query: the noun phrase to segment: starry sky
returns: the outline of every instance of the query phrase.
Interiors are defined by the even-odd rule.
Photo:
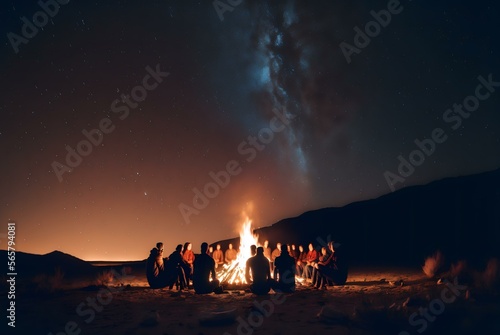
[[[0,24],[3,41],[0,54],[0,150],[3,160],[0,169],[0,248],[4,249],[8,220],[17,222],[16,249],[36,254],[59,250],[87,260],[143,260],[156,242],[163,241],[167,250],[189,240],[199,252],[199,244],[237,236],[244,211],[258,228],[305,211],[374,198],[402,188],[448,177],[477,173],[500,168],[500,83],[499,3],[495,1],[323,1],[173,1],[62,1],[57,9],[50,0],[45,10],[37,2],[1,1]],[[429,155],[413,155],[414,170],[404,176],[398,172],[399,156],[409,161],[418,141],[431,140],[434,130],[442,130]],[[454,108],[467,102],[471,112]]]

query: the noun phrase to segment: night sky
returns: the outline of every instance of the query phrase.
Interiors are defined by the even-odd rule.
[[[406,187],[444,178],[488,171],[500,167],[500,38],[499,1],[365,1],[131,1],[104,1],[68,1],[47,19],[37,1],[1,1],[0,24],[3,40],[1,53],[0,148],[1,156],[0,233],[6,233],[8,220],[17,222],[17,250],[33,253],[46,253],[57,249],[87,260],[143,260],[157,241],[163,241],[167,250],[187,241],[193,242],[193,250],[199,253],[199,244],[236,236],[245,210],[258,228],[305,211],[369,199]],[[399,157],[415,162],[414,171],[398,171]],[[418,148],[414,140],[425,141],[427,154],[411,153]],[[43,28],[30,29],[34,19]],[[383,23],[365,25],[377,17]],[[0,248],[6,249],[3,235]]]

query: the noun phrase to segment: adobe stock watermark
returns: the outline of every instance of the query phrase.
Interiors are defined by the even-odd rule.
[[[389,0],[387,4],[387,9],[383,9],[378,11],[371,10],[370,13],[374,20],[367,22],[364,27],[364,32],[360,27],[356,26],[353,29],[356,34],[353,39],[354,46],[346,42],[341,42],[339,46],[348,64],[352,62],[351,58],[353,54],[360,54],[362,50],[370,44],[372,38],[376,38],[381,33],[382,29],[387,27],[391,23],[393,15],[399,14],[403,11],[404,7],[400,4],[399,0]]]
[[[394,192],[396,183],[402,183],[415,172],[415,168],[422,165],[425,161],[427,157],[431,156],[435,152],[437,145],[445,142],[449,138],[445,130],[438,127],[431,131],[430,138],[424,138],[423,140],[415,139],[414,142],[417,148],[408,155],[408,160],[400,154],[397,158],[399,162],[397,174],[386,169],[383,175],[392,192]],[[461,105],[454,103],[452,107],[444,112],[442,118],[444,122],[450,126],[452,131],[459,129],[464,119],[468,119],[480,106],[480,101],[485,101],[495,92],[495,88],[500,86],[500,82],[493,81],[491,72],[486,79],[481,75],[476,78],[481,83],[476,86],[474,95],[466,96]]]
[[[41,0],[37,2],[41,9],[34,13],[31,20],[24,16],[19,19],[23,22],[21,29],[21,35],[11,32],[7,33],[7,37],[16,55],[19,51],[19,46],[22,44],[26,44],[39,33],[39,29],[42,30],[46,26],[50,19],[54,18],[58,13],[60,9],[60,5],[64,5],[68,4],[70,0],[47,0],[45,1]]]
[[[115,287],[110,286],[101,288],[95,295],[87,297],[85,301],[81,302],[75,309],[76,314],[83,319],[86,324],[90,324],[95,318],[97,313],[103,312],[105,306],[109,305],[112,301],[115,294],[122,291],[126,287],[122,285],[121,286]],[[80,334],[82,330],[78,323],[72,320],[66,323],[63,331],[58,331],[55,335],[71,335]],[[122,284],[125,280],[131,280],[135,278],[135,276],[130,276],[126,274],[125,268],[122,268],[121,274],[115,270],[111,270],[114,279]],[[53,333],[49,331],[48,335],[53,335]]]
[[[468,286],[460,285],[457,278],[455,278],[453,283],[446,281],[445,282],[446,287],[441,291],[440,297],[429,302],[428,308],[420,307],[417,312],[412,313],[409,318],[409,322],[410,326],[417,328],[416,330],[419,334],[425,331],[428,327],[430,322],[434,322],[438,316],[444,313],[447,304],[454,303],[461,293],[467,289]],[[398,335],[410,335],[411,333],[407,331],[401,331]]]
[[[66,153],[65,164],[55,161],[52,162],[51,166],[59,182],[62,182],[64,173],[69,172],[80,165],[85,157],[91,154],[94,147],[99,146],[102,142],[105,134],[109,134],[113,132],[116,127],[110,118],[105,117],[100,120],[97,127],[90,130],[83,129],[82,132],[84,138],[76,144],[74,148],[68,145],[65,146]],[[121,94],[121,99],[115,99],[110,106],[111,112],[119,115],[119,120],[124,120],[129,116],[130,110],[138,107],[140,102],[142,102],[147,98],[148,92],[157,88],[164,78],[168,76],[169,72],[162,72],[158,63],[155,69],[148,66],[145,69],[147,73],[142,80],[142,85],[138,85],[132,88],[130,95]]]
[[[224,13],[228,11],[231,12],[234,10],[236,6],[240,5],[243,1],[244,0],[214,0],[212,4],[220,20],[223,21],[224,19]]]
[[[221,190],[227,187],[232,179],[243,171],[240,160],[234,159],[227,162],[222,170],[216,172],[210,171],[208,174],[209,179],[201,189],[195,186],[192,190],[194,195],[192,201],[192,205],[188,205],[184,203],[180,203],[178,207],[185,223],[190,225],[192,215],[197,215],[210,204],[210,199],[214,199],[219,195]],[[239,155],[243,157],[242,163],[251,163],[258,155],[258,153],[265,149],[274,139],[276,133],[282,132],[291,122],[296,116],[277,109],[273,108],[274,117],[269,121],[269,126],[260,129],[256,136],[248,136],[246,140],[240,142],[237,148]]]
[[[8,303],[7,314],[7,325],[11,327],[15,328],[16,318],[16,282],[17,278],[16,255],[16,223],[9,220],[7,227],[8,232],[7,237],[7,271],[6,275],[8,279],[6,281],[9,288],[7,294]]]

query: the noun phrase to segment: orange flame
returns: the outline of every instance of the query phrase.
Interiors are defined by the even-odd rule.
[[[253,234],[251,227],[252,222],[249,217],[245,215],[245,218],[240,231],[240,245],[237,257],[232,263],[224,265],[222,271],[218,276],[220,281],[232,284],[247,284],[245,276],[246,262],[251,256],[250,245],[260,246],[258,242],[258,235]]]

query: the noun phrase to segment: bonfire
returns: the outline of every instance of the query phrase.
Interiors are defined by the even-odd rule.
[[[246,216],[240,231],[240,244],[239,251],[235,260],[229,264],[224,265],[218,277],[222,283],[237,284],[248,284],[245,277],[246,262],[251,256],[250,245],[261,246],[258,242],[258,235],[253,234],[251,229],[252,221]]]

